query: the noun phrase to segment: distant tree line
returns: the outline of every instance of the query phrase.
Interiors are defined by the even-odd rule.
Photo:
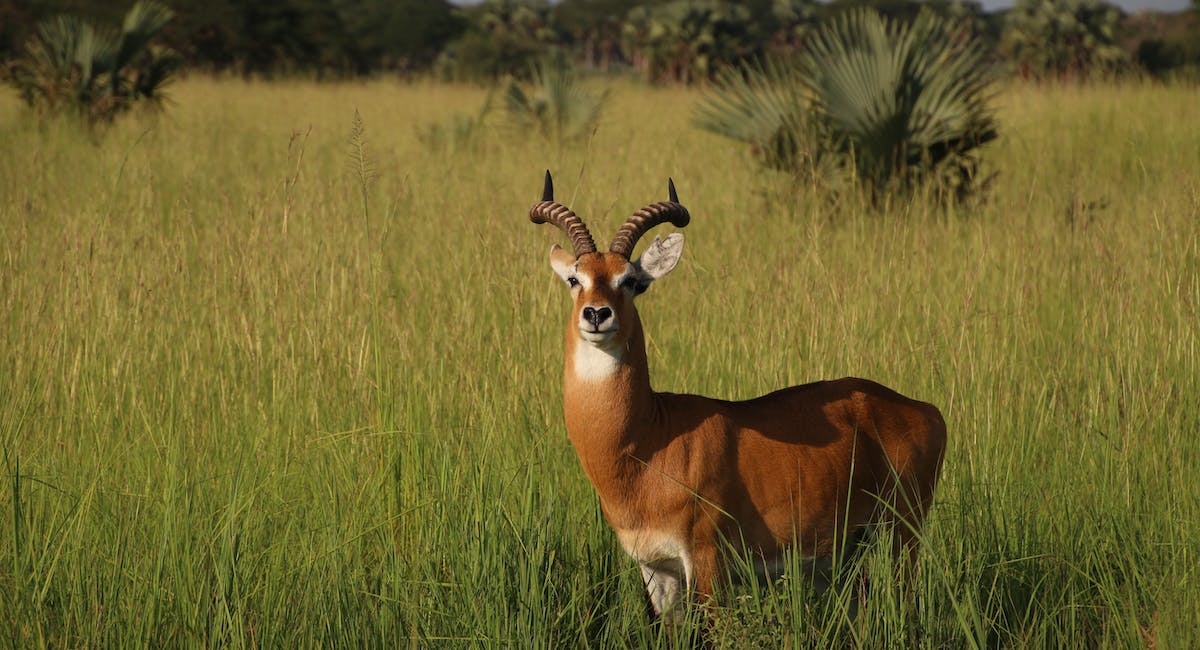
[[[1018,0],[1013,10],[987,13],[973,0],[832,0],[740,0],[490,0],[462,7],[439,0],[166,0],[175,17],[158,36],[159,43],[175,53],[184,69],[266,76],[346,77],[388,72],[433,74],[456,79],[493,79],[508,75],[526,77],[548,53],[569,58],[585,69],[628,72],[652,81],[688,82],[711,77],[729,63],[795,55],[815,28],[832,17],[864,5],[889,18],[910,23],[924,6],[948,21],[961,36],[979,38],[996,62],[1025,77],[1078,79],[1097,74],[1144,71],[1159,76],[1196,75],[1200,68],[1200,5],[1175,16],[1143,12],[1128,16],[1104,0]],[[0,0],[0,60],[9,60],[21,53],[41,21],[67,13],[94,23],[118,26],[133,2],[96,2],[92,0]]]
[[[177,52],[186,68],[259,75],[300,74],[323,76],[353,76],[384,70],[416,70],[428,67],[449,41],[464,34],[467,17],[443,0],[163,0],[176,16],[159,36],[159,42]],[[39,22],[60,14],[71,14],[96,24],[117,25],[135,0],[108,2],[89,0],[0,0],[0,59],[8,59],[18,53]]]

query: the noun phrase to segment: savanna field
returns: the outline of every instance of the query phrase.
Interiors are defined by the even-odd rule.
[[[600,127],[578,144],[555,145],[512,131],[498,111],[472,148],[431,149],[419,137],[434,122],[479,111],[486,90],[451,85],[262,83],[192,78],[173,85],[166,113],[123,120],[96,138],[64,123],[37,124],[8,90],[0,96],[0,610],[4,643],[13,647],[685,647],[702,627],[715,647],[1020,648],[1187,648],[1200,646],[1200,127],[1196,88],[1131,83],[1080,87],[1005,85],[996,100],[1001,137],[984,148],[984,172],[996,174],[983,198],[946,210],[898,199],[881,210],[755,166],[747,149],[689,125],[700,91],[614,83]],[[672,635],[646,623],[640,573],[619,548],[565,435],[561,398],[562,333],[570,303],[545,254],[562,233],[527,221],[547,167],[555,173],[557,198],[579,212],[604,244],[632,210],[665,197],[669,175],[692,214],[683,262],[639,300],[656,389],[744,399],[787,385],[851,375],[871,378],[942,408],[951,440],[912,599],[895,595],[883,547],[865,557],[872,592],[858,617],[848,614],[848,597],[810,595],[801,576],[728,590]]]

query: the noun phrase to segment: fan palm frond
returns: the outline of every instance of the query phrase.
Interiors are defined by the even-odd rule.
[[[750,144],[767,165],[777,168],[827,173],[831,166],[805,164],[837,158],[837,167],[849,172],[875,196],[892,189],[906,191],[931,178],[950,181],[959,197],[968,191],[977,166],[976,148],[998,135],[990,107],[992,80],[982,47],[977,42],[954,34],[951,25],[927,10],[909,25],[894,21],[866,9],[847,12],[814,32],[796,67],[771,64],[725,72],[697,109],[695,123],[706,130]]]
[[[25,103],[43,115],[70,111],[92,123],[110,120],[140,99],[150,99],[152,104],[157,104],[162,90],[179,66],[179,57],[170,50],[151,48],[150,41],[174,15],[170,10],[154,2],[144,1],[129,9],[120,32],[94,26],[74,16],[61,15],[42,22],[20,58],[9,65],[8,83],[15,87]]]
[[[812,150],[814,125],[810,117],[811,100],[797,72],[792,68],[769,61],[762,64],[753,64],[745,69],[727,68],[718,74],[715,87],[721,90],[704,95],[693,117],[693,123],[703,129],[750,145],[755,155],[768,167],[779,169],[797,169],[806,157],[811,159],[817,152]]]
[[[927,11],[906,26],[869,11],[849,12],[816,33],[801,62],[802,74],[815,97],[820,111],[853,151],[858,173],[878,187],[907,172],[921,172],[921,167],[933,167],[952,154],[974,148],[996,137],[994,121],[988,109],[990,76],[983,49],[974,41],[960,42],[950,38],[944,21]]]
[[[581,85],[574,70],[564,59],[554,58],[542,62],[534,68],[529,93],[515,80],[509,82],[504,98],[506,109],[513,126],[526,133],[532,132],[554,140],[568,140],[586,136],[597,123],[608,93],[590,91]]]
[[[154,92],[164,86],[172,73],[177,69],[180,61],[175,54],[167,50],[151,51],[150,42],[174,17],[174,12],[168,8],[155,2],[143,1],[135,4],[125,15],[120,35],[116,40],[113,56],[113,69],[120,69],[131,67],[135,69],[134,75],[123,75],[115,74],[110,77],[110,93],[114,95],[128,93],[137,98],[155,99]]]
[[[156,107],[161,106],[164,95],[164,90],[173,80],[175,74],[182,65],[182,59],[174,50],[163,48],[152,48],[145,53],[145,61],[137,70],[136,76],[133,77],[130,92],[133,97],[149,101],[151,105]]]
[[[154,2],[142,1],[131,7],[124,18],[115,58],[118,67],[132,63],[134,57],[148,47],[150,42],[174,17],[174,12],[165,6]]]

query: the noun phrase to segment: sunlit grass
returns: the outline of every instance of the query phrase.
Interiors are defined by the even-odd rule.
[[[838,599],[813,599],[800,587],[728,594],[707,617],[719,647],[832,644],[877,647],[1188,647],[1200,644],[1200,487],[1200,121],[1191,91],[1148,85],[1066,88],[1011,87],[1000,96],[1001,139],[988,147],[988,170],[998,173],[986,198],[945,214],[906,204],[880,216],[755,169],[746,151],[688,126],[696,92],[618,85],[595,135],[563,148],[516,134],[499,123],[471,153],[432,152],[420,145],[419,130],[456,112],[475,114],[487,94],[483,89],[425,84],[268,84],[192,79],[178,85],[165,115],[121,122],[95,144],[69,125],[29,123],[10,94],[0,98],[0,450],[0,619],[13,646],[654,646],[671,642],[644,622],[638,572],[617,548],[564,433],[561,415],[561,332],[568,302],[545,257],[559,233],[526,220],[545,168],[554,170],[560,195],[606,240],[633,208],[664,197],[669,174],[694,216],[680,268],[641,299],[655,387],[739,399],[789,384],[845,375],[867,376],[943,408],[952,441],[912,603],[898,598],[877,578],[864,617],[849,622]],[[364,187],[347,162],[356,109],[378,180]],[[877,552],[864,560],[883,576],[887,559]]]

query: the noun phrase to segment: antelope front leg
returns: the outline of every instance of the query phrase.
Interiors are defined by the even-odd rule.
[[[698,602],[706,602],[713,596],[714,583],[719,569],[718,562],[719,550],[713,545],[698,545],[693,549],[691,570],[688,579],[689,590],[694,593]]]

